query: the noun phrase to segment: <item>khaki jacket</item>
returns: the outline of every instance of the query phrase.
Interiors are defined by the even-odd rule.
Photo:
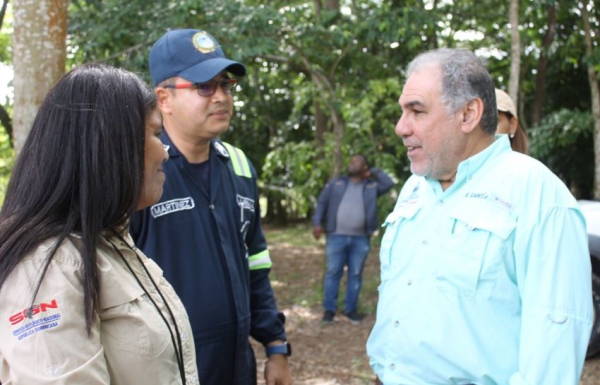
[[[182,384],[174,348],[169,331],[159,313],[119,255],[107,240],[102,239],[98,247],[97,262],[100,273],[99,309],[93,323],[91,336],[87,335],[83,306],[81,247],[80,239],[73,235],[60,246],[47,271],[28,318],[26,310],[32,305],[32,297],[47,255],[56,240],[49,240],[41,244],[18,264],[0,291],[0,381],[3,385],[82,384],[109,384],[116,385],[155,384],[165,385]],[[185,309],[169,283],[163,277],[162,270],[139,250],[136,250],[173,311],[181,336],[187,385],[198,384],[194,345],[191,328]],[[123,242],[115,237],[110,239],[121,252],[172,328],[171,317],[158,293],[132,250]],[[125,240],[130,246],[134,244],[128,234]]]

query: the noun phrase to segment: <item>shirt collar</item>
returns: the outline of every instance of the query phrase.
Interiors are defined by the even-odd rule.
[[[161,135],[161,139],[163,144],[169,146],[168,153],[170,158],[176,157],[181,155],[181,153],[177,147],[173,143],[165,129],[164,128]],[[217,151],[216,146],[220,146],[220,148],[224,149],[223,145],[216,139],[211,139],[211,149],[209,153],[209,158],[215,153],[223,158],[230,158],[226,151],[224,155],[221,150]]]

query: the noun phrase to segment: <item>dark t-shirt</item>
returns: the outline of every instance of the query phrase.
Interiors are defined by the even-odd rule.
[[[201,186],[209,197],[210,195],[210,164],[209,159],[205,161],[197,164],[193,164],[186,162],[186,167],[193,176],[193,180],[201,181]]]

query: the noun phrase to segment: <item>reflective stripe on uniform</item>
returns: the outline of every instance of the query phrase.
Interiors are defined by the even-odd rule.
[[[244,177],[251,178],[251,174],[248,160],[243,151],[225,142],[221,142],[226,148],[230,156],[231,161],[236,175]]]
[[[256,270],[260,269],[271,268],[272,264],[268,249],[261,252],[248,257],[249,267],[250,270]]]

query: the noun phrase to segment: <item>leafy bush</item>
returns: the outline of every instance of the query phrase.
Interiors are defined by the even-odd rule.
[[[528,131],[530,139],[530,151],[532,156],[540,160],[565,182],[577,199],[590,199],[593,195],[594,167],[593,122],[593,117],[589,111],[582,111],[563,109],[546,116],[539,126],[533,127]]]

